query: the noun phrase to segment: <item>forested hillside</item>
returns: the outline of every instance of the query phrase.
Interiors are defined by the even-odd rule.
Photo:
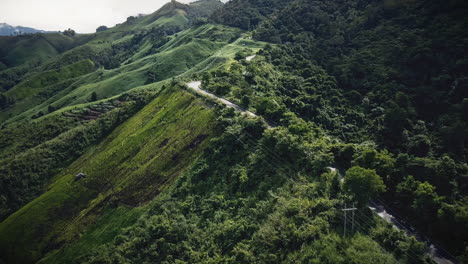
[[[290,0],[286,1],[232,0],[224,4],[217,0],[202,0],[187,5],[172,1],[150,15],[131,17],[112,28],[99,30],[94,34],[48,34],[0,38],[0,263],[373,263],[464,263],[468,261],[468,174],[467,157],[468,115],[467,4],[460,0],[439,1],[431,0]],[[411,228],[399,229],[374,212],[383,206]]]
[[[255,29],[253,38],[283,45],[276,48],[266,49],[260,54],[265,57],[264,61],[257,60],[259,66],[255,69],[251,64],[247,70],[252,72],[268,63],[271,68],[276,69],[277,87],[266,93],[278,103],[277,110],[267,107],[265,111],[272,112],[270,118],[281,121],[288,110],[305,119],[313,122],[344,142],[364,144],[370,141],[376,143],[357,164],[377,171],[384,180],[388,190],[382,197],[397,210],[412,220],[414,224],[461,252],[466,248],[467,199],[467,123],[466,100],[468,88],[465,29],[468,25],[465,13],[468,7],[464,1],[341,1],[296,1],[286,8],[281,9]],[[253,78],[245,78],[243,85],[248,92],[258,96],[253,107],[259,110],[264,101],[273,101],[265,98],[265,88],[255,72]],[[343,157],[338,161],[341,168],[346,169],[352,166],[351,158],[357,156],[353,146],[346,148],[348,158]],[[241,92],[233,95],[242,101]]]

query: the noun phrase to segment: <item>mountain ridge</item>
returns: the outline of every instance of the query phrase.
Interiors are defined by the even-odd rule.
[[[453,254],[447,261],[463,261],[466,257],[466,203],[468,167],[466,163],[467,106],[465,61],[463,55],[464,1],[450,0],[446,6],[435,1],[313,0],[270,1],[258,0],[232,0],[223,5],[218,0],[203,0],[188,5],[172,1],[150,15],[131,17],[112,28],[92,34],[42,34],[0,38],[0,263],[338,263],[415,263],[432,264],[440,260],[431,255],[431,247],[389,224],[367,207],[375,201]],[[351,204],[354,214],[345,215]],[[425,100],[434,106],[428,111]]]

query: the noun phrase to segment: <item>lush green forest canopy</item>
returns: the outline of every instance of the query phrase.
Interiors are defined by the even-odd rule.
[[[468,4],[461,0],[329,0],[232,0],[224,4],[216,0],[202,0],[187,5],[172,1],[148,16],[132,17],[112,28],[101,28],[94,34],[42,34],[0,38],[0,263],[434,263],[429,247],[432,242],[445,251],[442,257],[462,263],[468,262],[468,151],[468,76],[467,53]],[[384,206],[419,235],[417,239],[381,219],[369,206]],[[213,96],[204,96],[186,84],[200,80],[201,88]],[[238,107],[228,108],[214,96],[228,100]],[[357,207],[346,215],[342,208]],[[255,114],[241,114],[245,109]]]

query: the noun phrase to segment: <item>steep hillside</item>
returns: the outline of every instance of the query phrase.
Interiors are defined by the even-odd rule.
[[[446,263],[467,262],[467,185],[466,140],[468,136],[464,37],[466,3],[456,0],[441,4],[436,1],[312,0],[265,1],[261,0],[231,0],[224,5],[218,0],[202,0],[187,5],[172,1],[148,16],[131,17],[113,28],[91,34],[70,37],[54,34],[0,38],[0,257],[0,263],[360,263]]]
[[[31,71],[24,80],[2,94],[14,102],[4,106],[5,110],[0,113],[0,120],[5,120],[12,117],[16,120],[27,118],[41,113],[46,114],[49,104],[56,108],[87,102],[94,91],[101,98],[107,98],[118,94],[132,88],[153,82],[165,80],[179,75],[206,59],[234,38],[239,37],[239,31],[218,26],[203,25],[197,29],[187,30],[176,35],[167,36],[163,33],[144,30],[138,33],[123,37],[111,42],[95,39],[90,42],[75,48],[40,66],[40,76]],[[77,67],[85,62],[93,64],[95,68],[100,68],[95,71],[89,66],[83,72],[83,67]],[[98,37],[107,39],[117,36],[121,33],[114,33],[118,35],[104,35]],[[208,36],[204,32],[211,32],[214,37]],[[58,74],[67,70],[70,74]],[[41,73],[48,71],[47,77]],[[197,34],[201,34],[199,38],[193,37]],[[216,34],[224,38],[215,38]]]
[[[122,232],[111,242],[89,251],[82,250],[79,258],[74,259],[73,263],[161,263],[165,262],[186,263],[302,263],[348,263],[346,259],[353,259],[355,263],[371,263],[377,261],[384,263],[431,263],[423,253],[425,248],[414,240],[409,239],[368,212],[360,211],[355,217],[360,220],[359,232],[348,238],[341,237],[342,216],[335,208],[342,206],[338,189],[339,181],[337,173],[325,173],[320,177],[315,176],[326,170],[323,166],[333,160],[328,143],[319,130],[314,128],[299,130],[300,122],[285,128],[266,130],[266,124],[260,120],[248,120],[235,116],[233,111],[216,111],[221,117],[215,124],[222,133],[210,141],[210,145],[193,166],[179,177],[173,184],[146,207],[147,213],[142,215],[136,223]],[[66,255],[75,253],[92,243],[90,239],[105,231],[106,224],[102,223],[94,229],[88,230],[79,242],[45,259],[43,264],[58,260],[64,260]],[[307,151],[313,158],[300,157]],[[386,251],[396,250],[395,256]]]
[[[279,49],[265,49],[262,57],[256,58],[253,64],[237,70],[224,73],[229,79],[228,83],[236,88],[227,91],[233,100],[255,108],[278,122],[285,118],[285,112],[290,111],[321,126],[331,134],[346,142],[365,144],[375,142],[377,150],[388,151],[386,166],[374,156],[360,165],[377,171],[384,179],[388,189],[384,196],[385,202],[419,229],[458,254],[466,254],[466,227],[460,234],[457,230],[467,223],[466,202],[468,168],[466,164],[468,131],[466,107],[467,90],[466,43],[464,29],[468,26],[465,14],[468,8],[465,1],[450,1],[446,3],[435,1],[302,1],[297,0],[260,22],[253,33],[254,39],[279,44]],[[207,88],[216,91],[224,83],[218,71],[206,76]],[[236,19],[240,21],[251,18],[240,11]],[[428,189],[428,200],[421,202],[423,188]],[[339,164],[345,169],[352,167],[349,159]],[[251,72],[252,76],[239,77],[243,71]],[[222,23],[231,24],[228,16]],[[263,80],[258,75],[264,75],[270,82]],[[232,1],[233,5],[243,1]]]
[[[31,36],[11,37],[0,38],[0,59],[3,69],[0,73],[0,85],[4,90],[0,96],[0,109],[5,109],[0,114],[0,121],[16,116],[16,120],[47,112],[47,107],[56,101],[49,98],[53,96],[60,98],[76,89],[78,84],[72,81],[69,76],[60,77],[61,82],[68,79],[68,83],[63,83],[59,86],[49,87],[50,82],[40,85],[47,93],[33,87],[37,82],[35,73],[47,71],[57,71],[66,66],[86,60],[91,60],[97,68],[102,67],[107,70],[114,70],[107,77],[125,72],[134,71],[139,68],[140,74],[131,74],[133,86],[124,84],[129,89],[146,83],[145,70],[151,64],[148,60],[155,59],[154,55],[160,53],[163,58],[164,45],[172,41],[182,42],[174,34],[187,28],[197,19],[202,18],[223,3],[213,0],[205,0],[187,5],[174,2],[169,3],[153,14],[139,18],[131,17],[124,23],[106,31],[89,35],[77,35],[73,37],[68,37],[61,34],[43,34]],[[187,58],[182,55],[178,58],[191,60],[185,67],[182,61],[180,65],[186,69],[209,56],[207,49],[211,50],[217,47],[209,46],[200,46],[199,54]],[[107,90],[99,96],[106,97],[117,95],[116,91]],[[22,113],[45,102],[48,101],[47,105],[19,116]],[[101,79],[107,79],[101,71],[93,74]],[[59,102],[54,108],[68,106],[68,102]],[[174,76],[175,72],[161,77],[165,79]],[[96,77],[86,78],[86,80],[96,82]],[[146,56],[146,61],[133,62],[142,58]],[[82,96],[90,94],[76,91]],[[111,84],[117,89],[123,86]],[[77,80],[79,84],[83,86],[83,81]],[[58,83],[57,77],[52,82]],[[73,73],[76,77],[81,73]],[[82,97],[80,102],[87,100]],[[98,88],[94,92],[101,92]],[[124,92],[121,88],[118,93]]]
[[[118,68],[110,69],[101,68],[96,70],[102,58],[108,58],[103,54],[114,48],[121,49],[136,42],[126,36],[112,45],[95,40],[66,52],[40,66],[43,71],[29,74],[27,79],[3,94],[10,98],[15,98],[16,102],[0,114],[9,123],[4,125],[3,135],[6,149],[2,152],[4,156],[14,153],[25,156],[19,160],[6,159],[4,165],[9,169],[0,172],[3,179],[6,198],[2,203],[2,218],[39,194],[51,171],[62,168],[64,163],[55,163],[50,167],[23,168],[30,165],[35,152],[26,154],[26,146],[35,147],[40,143],[28,136],[24,142],[21,138],[11,137],[10,133],[23,134],[22,129],[28,130],[38,126],[48,130],[49,116],[64,115],[74,117],[76,112],[87,112],[82,107],[90,107],[89,114],[83,114],[85,120],[95,119],[109,110],[105,108],[101,110],[101,105],[110,103],[111,107],[116,106],[115,100],[119,95],[128,91],[150,89],[168,84],[171,78],[189,75],[232,60],[236,52],[248,46],[257,51],[263,44],[241,38],[236,41],[228,43],[240,36],[240,30],[217,25],[206,24],[189,29],[172,36],[167,36],[163,46],[151,41],[155,37],[151,31],[141,36],[135,36],[139,49],[132,51],[126,57],[128,62],[124,62]],[[58,128],[64,120],[60,119],[58,123],[51,123],[53,129],[42,134],[57,136],[61,132],[67,131]],[[10,178],[26,171],[26,175],[11,182]],[[22,126],[23,120],[38,120],[30,125]],[[11,146],[20,145],[21,149]],[[69,125],[67,121],[63,128]],[[17,163],[24,164],[18,167]],[[122,56],[121,52],[116,56]]]
[[[175,87],[169,90],[164,90],[156,99],[134,116],[118,127],[98,145],[88,151],[61,173],[55,177],[45,193],[12,215],[0,224],[0,244],[1,252],[7,262],[26,263],[37,260],[49,251],[76,238],[81,231],[91,224],[107,210],[115,210],[118,205],[125,211],[131,211],[133,207],[143,205],[164,189],[166,185],[185,170],[193,163],[212,135],[210,127],[214,116],[201,101]],[[74,179],[79,172],[85,172],[87,177],[79,182]],[[92,244],[87,247],[92,248]]]

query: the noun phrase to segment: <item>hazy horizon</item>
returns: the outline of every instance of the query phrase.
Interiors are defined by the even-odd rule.
[[[93,0],[73,0],[69,1],[51,0],[36,1],[26,0],[2,0],[0,3],[0,23],[6,23],[13,26],[31,27],[39,30],[52,31],[62,31],[66,29],[71,28],[80,33],[94,33],[96,28],[102,25],[113,27],[115,24],[124,22],[128,16],[140,14],[149,14],[157,10],[171,0]],[[194,2],[194,0],[177,0],[184,3]]]

